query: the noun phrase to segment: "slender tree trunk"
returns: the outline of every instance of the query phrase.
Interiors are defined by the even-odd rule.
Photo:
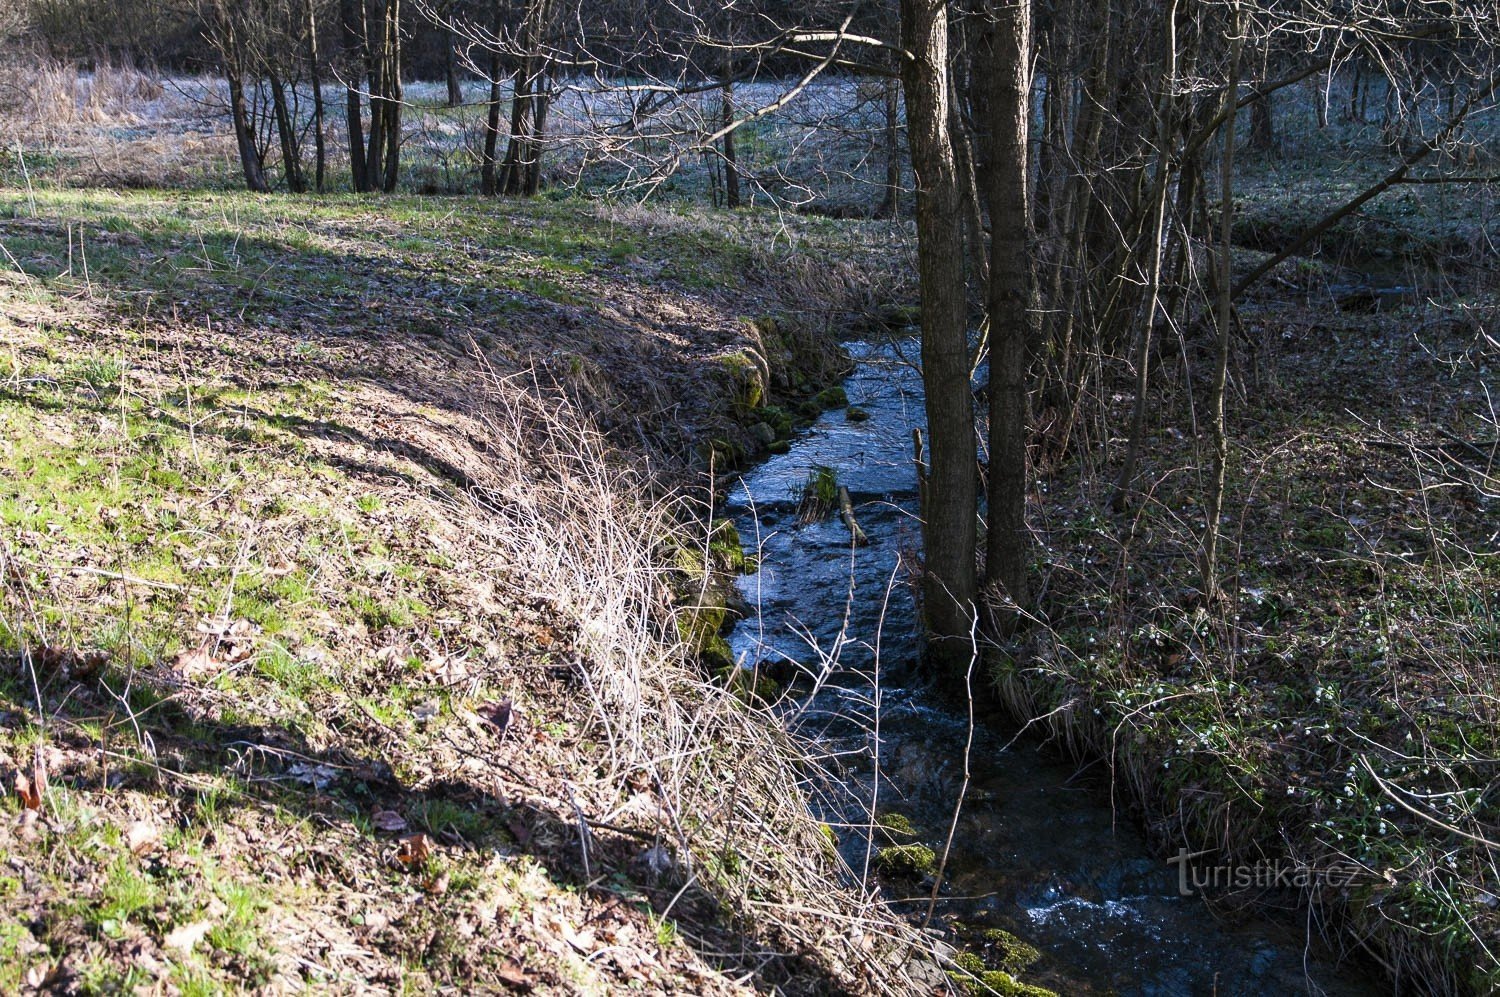
[[[1269,152],[1275,147],[1275,135],[1273,113],[1273,95],[1267,93],[1251,104],[1251,125],[1249,141],[1250,148],[1260,152]]]
[[[268,192],[269,187],[265,178],[260,155],[255,142],[254,130],[251,123],[244,91],[242,75],[237,67],[232,67],[226,72],[230,101],[232,122],[247,189],[254,192]]]
[[[1200,573],[1204,595],[1212,602],[1220,595],[1217,560],[1226,478],[1228,451],[1225,404],[1232,317],[1231,239],[1236,116],[1241,53],[1240,10],[1236,2],[1232,19],[1232,45],[1229,80],[1225,98],[1227,116],[1222,131],[1220,244],[1217,262],[1218,267],[1216,314],[1217,339],[1214,377],[1211,392],[1209,417],[1212,437],[1213,459],[1201,552]]]
[[[989,266],[983,223],[983,215],[973,148],[960,111],[958,94],[967,91],[965,84],[971,83],[973,74],[965,71],[961,77],[953,59],[950,63],[949,133],[952,139],[963,214],[967,263],[976,282],[982,287],[987,283]]]
[[[1146,304],[1135,360],[1136,368],[1135,392],[1129,440],[1115,488],[1109,504],[1116,511],[1123,510],[1143,441],[1153,339],[1160,301],[1163,243],[1167,198],[1173,167],[1170,159],[1172,122],[1177,73],[1177,36],[1178,0],[1170,0],[1166,18],[1167,65],[1162,93],[1159,100],[1156,125],[1157,171],[1146,206],[1151,213],[1149,232],[1150,245],[1146,250],[1148,262],[1145,274]]]
[[[462,103],[462,91],[458,74],[458,59],[456,50],[459,42],[456,33],[448,29],[445,33],[445,71],[447,91],[447,107],[459,107]]]
[[[348,75],[346,95],[347,135],[350,153],[352,187],[357,193],[370,190],[367,168],[362,120],[362,100],[358,84],[367,62],[364,0],[341,0],[341,29],[345,70]]]
[[[952,667],[970,661],[976,585],[976,445],[969,368],[962,204],[949,120],[948,16],[946,0],[901,0],[902,76],[908,116],[909,143],[917,190],[918,277],[921,296],[922,364],[931,450],[923,528],[924,547],[923,608],[931,658],[941,666]]]
[[[383,190],[390,193],[396,189],[399,174],[399,161],[401,142],[401,121],[404,97],[400,27],[400,0],[388,0],[387,12],[386,71],[385,131],[386,137],[385,171],[383,181]]]
[[[306,184],[303,173],[300,155],[300,147],[287,102],[285,86],[279,75],[273,71],[268,71],[268,80],[287,185],[291,192],[300,194],[306,192]]]
[[[883,199],[875,212],[875,217],[896,219],[899,215],[899,206],[901,182],[901,156],[899,140],[900,82],[896,79],[888,79],[884,85],[884,132],[885,178]]]
[[[524,148],[526,155],[523,194],[529,197],[539,193],[542,162],[542,146],[551,99],[551,76],[544,70],[539,87],[533,90],[533,107],[531,132]]]
[[[735,132],[731,130],[725,133],[723,140],[723,152],[725,187],[725,206],[730,209],[739,208],[741,203],[740,177],[737,164],[735,141]],[[735,111],[732,76],[732,68],[726,60],[726,75],[721,89],[722,121],[725,128],[733,123]]]
[[[501,110],[501,64],[499,47],[491,50],[488,68],[490,82],[489,103],[487,108],[481,169],[481,188],[483,195],[492,196],[498,192],[496,172],[496,160]],[[493,30],[498,39],[503,16],[503,4],[496,0],[493,13],[494,17]]]
[[[533,80],[533,58],[529,54],[523,58],[515,76],[510,121],[510,132],[503,166],[501,188],[504,194],[512,196],[520,194],[523,185],[522,166],[522,149],[525,142],[525,135],[530,104],[530,90]]]
[[[324,128],[325,113],[319,57],[318,38],[318,29],[315,0],[306,0],[306,24],[308,35],[308,54],[314,105],[313,122],[315,157],[315,189],[320,193],[324,191],[326,167],[326,154]]]
[[[986,580],[1023,608],[1029,603],[1030,536],[1025,521],[1027,482],[1028,373],[1032,335],[1031,206],[1029,139],[1032,46],[1029,3],[987,3],[980,13],[974,48],[975,106],[986,112],[978,124],[983,161],[982,175],[991,224],[989,270],[986,299],[990,347],[988,521],[986,540]]]

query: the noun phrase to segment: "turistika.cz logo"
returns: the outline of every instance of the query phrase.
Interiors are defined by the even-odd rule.
[[[1196,862],[1202,857],[1214,854],[1210,851],[1191,852],[1180,848],[1177,855],[1168,859],[1168,863],[1178,868],[1178,894],[1185,897],[1211,890],[1292,889],[1303,891],[1318,888],[1345,888],[1369,871],[1357,863],[1337,860],[1319,864],[1274,860],[1264,860],[1253,864],[1219,865]]]

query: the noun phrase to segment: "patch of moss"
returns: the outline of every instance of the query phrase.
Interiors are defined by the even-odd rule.
[[[877,853],[874,860],[877,870],[887,875],[917,877],[930,874],[936,871],[936,854],[929,846],[918,843],[882,847]]]
[[[1038,960],[1041,955],[1040,951],[1011,933],[999,928],[990,928],[983,933],[983,937],[991,950],[991,961],[1003,969],[1012,972],[1023,970]]]
[[[820,392],[814,397],[814,401],[823,409],[828,409],[844,407],[849,405],[847,394],[843,387],[835,385]]]
[[[893,838],[898,835],[908,837],[914,837],[916,832],[909,819],[903,814],[893,812],[878,815],[875,820],[876,825]]]
[[[709,551],[716,566],[723,570],[738,573],[744,572],[746,568],[746,559],[740,535],[733,522],[728,519],[720,519],[714,522],[709,538]]]

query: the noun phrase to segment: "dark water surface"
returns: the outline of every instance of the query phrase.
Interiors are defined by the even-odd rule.
[[[900,562],[918,547],[911,431],[923,423],[920,376],[902,357],[916,358],[916,344],[907,341],[889,345],[850,344],[859,365],[845,385],[851,403],[870,413],[867,421],[851,422],[842,410],[827,413],[790,448],[748,473],[727,498],[725,513],[736,521],[747,549],[759,547],[759,571],[739,580],[743,595],[760,612],[738,625],[729,642],[742,662],[826,664],[818,681],[804,681],[795,709],[802,731],[824,744],[842,775],[827,804],[830,823],[860,823],[860,809],[878,789],[878,810],[907,816],[923,841],[941,852],[963,778],[965,748],[971,737],[968,707],[907,679],[917,652],[913,600]],[[969,786],[948,865],[939,915],[1010,931],[1040,948],[1045,955],[1023,978],[1069,994],[1171,995],[1374,994],[1383,992],[1307,938],[1295,911],[1280,920],[1264,914],[1232,924],[1216,919],[1198,898],[1179,896],[1177,869],[1153,853],[1126,811],[1114,807],[1105,774],[1066,763],[998,718],[980,716],[973,728]],[[798,492],[813,466],[830,466],[848,489],[871,545],[855,550],[837,513],[813,524],[798,522]],[[842,852],[857,872],[866,866],[867,832],[851,827],[840,831]],[[879,781],[874,778],[876,647],[879,651]],[[908,889],[925,897],[930,887],[911,883]]]

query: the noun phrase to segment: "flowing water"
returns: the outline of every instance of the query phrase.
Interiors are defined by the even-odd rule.
[[[748,549],[759,548],[759,570],[738,582],[754,612],[732,634],[729,642],[742,663],[776,671],[792,661],[820,673],[797,686],[798,724],[825,746],[841,780],[829,795],[825,817],[834,825],[861,823],[860,810],[878,792],[878,811],[906,815],[922,840],[941,852],[964,776],[965,748],[969,747],[970,779],[944,881],[938,917],[1007,930],[1041,948],[1044,957],[1022,977],[1068,994],[1168,995],[1371,994],[1381,992],[1308,939],[1292,911],[1282,920],[1262,914],[1232,925],[1215,919],[1200,899],[1180,896],[1178,869],[1154,854],[1126,812],[1114,806],[1105,773],[1069,764],[997,717],[978,716],[971,728],[967,699],[954,701],[914,680],[916,610],[901,563],[918,543],[911,431],[923,424],[920,376],[906,358],[916,359],[913,341],[850,345],[858,365],[845,385],[851,403],[870,414],[865,421],[850,421],[842,410],[827,413],[786,452],[748,472],[725,501]],[[799,517],[799,494],[811,470],[830,466],[848,490],[870,545],[854,549],[838,513],[808,524]],[[840,829],[840,847],[855,871],[866,868],[869,832],[852,826]],[[911,882],[912,908],[921,909],[930,886]],[[878,674],[880,710],[873,709]],[[880,754],[878,786],[873,756]]]

